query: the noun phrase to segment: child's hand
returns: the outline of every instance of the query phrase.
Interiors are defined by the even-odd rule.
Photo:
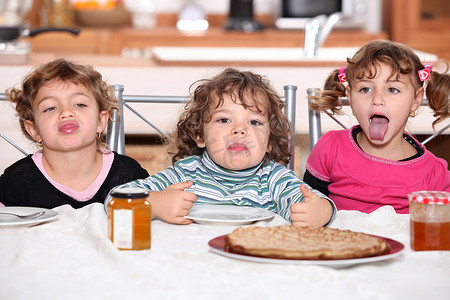
[[[152,217],[159,218],[166,222],[176,224],[189,224],[193,221],[184,217],[189,213],[189,209],[193,207],[193,202],[197,201],[197,197],[193,192],[183,191],[192,185],[192,182],[181,182],[172,185],[161,191],[151,192],[149,197],[152,207]]]
[[[330,219],[332,215],[332,206],[328,200],[324,198],[321,198],[310,190],[303,184],[299,187],[301,191],[304,196],[304,201],[300,203],[295,203],[290,207],[291,215],[292,225],[297,226],[322,226],[326,224]]]

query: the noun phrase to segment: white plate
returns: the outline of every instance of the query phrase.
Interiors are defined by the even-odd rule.
[[[34,213],[41,211],[45,211],[43,215],[37,218],[27,219],[21,218],[14,216],[0,215],[0,228],[2,227],[25,226],[29,226],[38,224],[55,219],[58,213],[55,211],[49,209],[34,207],[16,207],[10,206],[12,207],[0,207],[0,212],[6,212],[13,213],[21,215],[26,215]]]
[[[307,265],[318,265],[336,268],[345,268],[359,264],[381,261],[393,258],[399,255],[404,250],[404,245],[397,241],[387,238],[379,236],[375,236],[385,240],[390,246],[390,252],[386,254],[363,258],[332,260],[302,260],[288,259],[266,258],[233,253],[225,251],[225,235],[223,235],[210,240],[208,244],[212,252],[231,258],[248,261],[265,263],[284,264]]]
[[[274,217],[274,213],[264,209],[246,206],[228,205],[197,204],[192,207],[186,218],[191,219],[195,222],[201,224],[208,224],[212,223],[230,225],[243,225],[252,223],[258,221],[266,220]]]

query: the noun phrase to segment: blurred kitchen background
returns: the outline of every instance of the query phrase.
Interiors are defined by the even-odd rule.
[[[190,84],[199,79],[212,76],[227,66],[249,69],[267,76],[281,94],[286,84],[298,86],[296,116],[296,169],[302,177],[304,163],[309,153],[306,89],[321,87],[326,76],[331,70],[344,64],[345,58],[369,41],[375,39],[389,39],[404,43],[416,50],[424,61],[450,60],[450,1],[444,0],[172,0],[0,0],[0,92],[17,84],[32,66],[60,57],[92,65],[101,72],[110,84],[124,84],[124,94],[137,95],[188,95]],[[153,129],[127,111],[125,111],[126,154],[135,157],[153,174],[167,166],[166,149]],[[183,105],[163,104],[155,105],[137,104],[137,110],[170,133]],[[9,136],[29,153],[35,150],[30,142],[22,138],[14,112],[3,100],[0,109],[0,132]],[[408,128],[422,140],[432,133],[431,123],[433,116],[424,106]],[[0,171],[24,155],[0,139]],[[444,134],[427,145],[435,154],[448,160],[450,155],[449,138]],[[334,122],[322,117],[323,131],[339,129]],[[350,114],[343,119],[350,127],[354,121]],[[319,31],[313,32],[316,24]]]

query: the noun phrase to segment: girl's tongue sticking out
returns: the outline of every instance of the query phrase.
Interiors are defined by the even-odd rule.
[[[378,140],[382,141],[388,129],[389,125],[389,120],[384,116],[379,115],[375,115],[373,116],[372,116],[369,122],[369,126],[370,138],[373,140]]]

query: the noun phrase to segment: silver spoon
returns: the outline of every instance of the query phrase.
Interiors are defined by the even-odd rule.
[[[21,218],[28,219],[33,218],[37,218],[43,215],[44,215],[45,211],[41,211],[39,212],[33,213],[26,215],[20,215],[15,213],[5,212],[0,212],[0,215],[12,215]]]

